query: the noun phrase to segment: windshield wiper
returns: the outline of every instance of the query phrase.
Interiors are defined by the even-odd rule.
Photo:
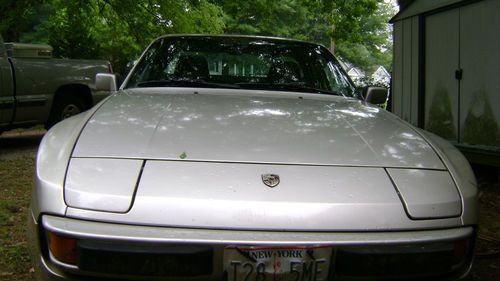
[[[325,94],[343,96],[340,92],[332,91],[305,86],[299,83],[255,83],[247,82],[249,83],[243,82],[245,83],[239,83],[235,84],[242,88],[259,89],[268,90],[266,89],[275,90],[280,90],[298,92],[305,92],[312,93]]]
[[[213,88],[217,88],[238,89],[242,87],[236,85],[230,84],[219,83],[209,82],[203,80],[197,79],[169,79],[167,80],[154,80],[141,82],[137,83],[136,87],[163,87],[167,86],[176,87],[194,87]]]

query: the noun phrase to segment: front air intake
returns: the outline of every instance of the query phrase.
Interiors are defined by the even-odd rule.
[[[213,252],[211,247],[198,245],[149,244],[141,245],[135,245],[96,241],[79,241],[77,246],[78,256],[77,265],[80,270],[92,273],[128,277],[138,276],[171,277],[188,277],[208,275],[212,274],[212,262]]]

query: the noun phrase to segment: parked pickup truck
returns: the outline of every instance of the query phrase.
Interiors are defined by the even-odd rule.
[[[102,60],[86,60],[58,59],[52,58],[52,47],[48,45],[4,43],[0,36],[0,133],[7,129],[31,126],[37,124],[44,124],[47,129],[59,121],[88,109],[105,97],[109,92],[95,90],[95,77],[97,73],[112,72],[110,63]]]

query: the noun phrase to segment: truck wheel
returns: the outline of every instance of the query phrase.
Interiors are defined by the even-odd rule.
[[[47,129],[51,127],[60,121],[80,113],[86,110],[85,104],[82,99],[77,96],[60,96],[54,103],[49,120],[46,125]]]

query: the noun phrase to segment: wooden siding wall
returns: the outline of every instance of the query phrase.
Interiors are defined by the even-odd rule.
[[[420,19],[418,15],[395,22],[394,27],[393,81],[392,89],[393,97],[392,109],[393,113],[416,126],[418,125],[420,76],[419,78],[419,47],[421,42],[419,37],[420,27]]]

